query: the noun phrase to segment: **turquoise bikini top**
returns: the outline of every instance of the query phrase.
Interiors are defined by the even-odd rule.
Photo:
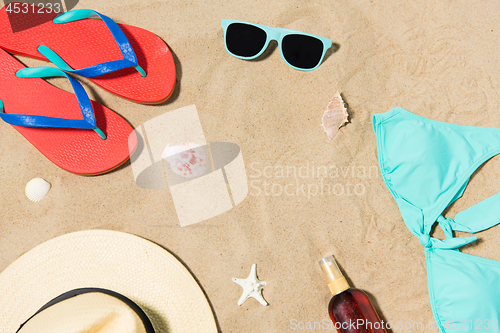
[[[474,256],[460,252],[459,248],[476,240],[477,236],[453,238],[453,230],[474,233],[490,228],[500,222],[500,193],[493,196],[457,214],[453,219],[443,217],[442,213],[449,205],[462,196],[472,174],[487,160],[500,153],[500,129],[456,125],[427,119],[400,108],[394,108],[387,113],[373,115],[373,125],[377,140],[379,164],[384,181],[397,203],[403,218],[407,226],[425,248],[429,293],[433,314],[438,327],[442,333],[455,332],[473,332],[484,329],[488,332],[499,332],[500,306],[500,262]],[[436,222],[444,231],[446,239],[440,240],[429,236],[431,229]]]

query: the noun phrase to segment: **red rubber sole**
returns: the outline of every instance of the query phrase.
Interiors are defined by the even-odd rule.
[[[52,162],[64,170],[81,175],[98,175],[111,171],[126,162],[129,158],[129,146],[134,149],[137,145],[137,138],[134,133],[129,140],[133,127],[123,118],[111,110],[96,102],[92,101],[97,125],[107,136],[107,140],[102,140],[94,130],[76,129],[34,128],[12,126],[20,133],[37,149]],[[15,75],[17,71],[25,67],[12,56],[0,48],[0,99],[4,102],[5,113],[37,115],[70,119],[83,119],[76,96],[51,85],[42,79],[34,78],[19,78]]]
[[[62,24],[54,24],[51,20],[59,14],[54,13],[38,14],[29,11],[28,13],[8,14],[5,6],[0,11],[0,47],[10,52],[42,60],[48,60],[37,51],[38,46],[43,45],[47,46],[53,50],[73,68],[78,69],[113,60],[124,59],[114,39],[103,21],[95,19],[88,19]],[[134,68],[128,68],[95,78],[90,78],[94,83],[116,95],[135,102],[146,104],[158,104],[164,102],[171,96],[175,86],[176,76],[175,63],[171,52],[166,44],[156,35],[146,30],[132,26],[119,24],[135,51],[139,64],[147,72],[147,77],[143,78]],[[40,22],[40,14],[44,19],[49,21],[24,30],[13,32],[11,22],[22,23],[29,27]]]

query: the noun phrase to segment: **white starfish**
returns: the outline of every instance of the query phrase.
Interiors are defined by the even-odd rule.
[[[266,306],[269,304],[265,300],[262,295],[262,291],[263,287],[267,284],[265,281],[261,281],[257,278],[256,269],[256,264],[252,264],[251,271],[247,279],[232,278],[232,280],[243,288],[243,293],[241,297],[238,302],[238,305],[241,306],[248,298],[252,297],[256,299],[262,305]]]

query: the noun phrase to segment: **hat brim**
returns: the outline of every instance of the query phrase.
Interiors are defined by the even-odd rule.
[[[83,288],[100,288],[112,290],[129,298],[143,309],[150,319],[157,333],[205,332],[210,333],[218,331],[211,308],[202,290],[186,268],[170,253],[156,244],[133,235],[114,231],[93,230],[72,233],[55,238],[36,247],[20,257],[0,274],[0,326],[4,332],[13,332],[44,305],[55,297],[74,289]]]

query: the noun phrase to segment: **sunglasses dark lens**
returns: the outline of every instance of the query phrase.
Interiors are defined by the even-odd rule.
[[[290,64],[298,68],[305,69],[311,69],[315,67],[320,63],[324,48],[322,41],[314,37],[303,35],[291,34],[284,37],[282,41],[282,51],[285,58]]]
[[[228,49],[232,54],[243,57],[251,57],[257,55],[261,51],[265,44],[267,39],[267,35],[265,31],[257,27],[251,25],[240,23],[232,23],[227,27],[226,34],[226,45]]]

